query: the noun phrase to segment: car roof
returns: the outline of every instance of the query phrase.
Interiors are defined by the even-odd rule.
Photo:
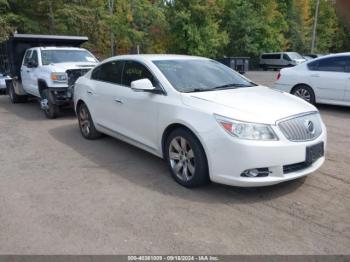
[[[56,47],[58,46],[47,46],[45,47],[33,47],[28,50],[32,50],[34,49],[47,50],[85,50],[87,49],[76,47],[71,47],[67,46],[67,47],[62,46]]]
[[[201,57],[197,56],[179,55],[171,54],[141,54],[137,55],[124,55],[116,56],[109,58],[104,61],[105,62],[116,60],[130,60],[147,61],[166,60],[188,60],[195,59],[208,60],[208,58]]]

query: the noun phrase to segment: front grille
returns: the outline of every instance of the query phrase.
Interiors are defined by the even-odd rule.
[[[311,166],[312,165],[306,162],[302,162],[300,163],[292,164],[283,166],[283,173],[286,174],[299,171],[307,168]]]
[[[69,87],[73,86],[77,79],[81,76],[82,76],[87,73],[90,69],[71,69],[73,70],[68,70],[66,71],[68,78],[68,85]]]
[[[298,116],[285,120],[279,121],[278,126],[286,138],[291,141],[295,142],[308,141],[313,140],[320,136],[322,132],[322,128],[321,121],[320,117],[318,113],[305,114],[307,115]]]

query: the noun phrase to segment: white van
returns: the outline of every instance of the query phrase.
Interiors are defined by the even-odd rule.
[[[286,67],[291,67],[297,65],[306,61],[306,59],[296,52],[279,52],[277,53],[265,53],[261,55],[260,60],[260,67],[264,69],[264,71],[268,70],[269,69],[275,69],[275,70]]]

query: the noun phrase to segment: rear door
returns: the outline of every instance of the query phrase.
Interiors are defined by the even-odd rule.
[[[310,71],[310,75],[312,86],[318,99],[326,100],[343,101],[345,96],[345,92],[348,84],[349,78],[349,73],[346,72],[346,68],[348,63],[348,57],[344,56],[337,56],[335,57],[330,57],[321,59],[311,63],[309,67]]]
[[[88,101],[88,105],[91,109],[92,115],[96,124],[116,133],[121,128],[120,123],[123,107],[122,101],[117,98],[121,97],[126,88],[121,85],[121,77],[124,64],[124,61],[120,61],[111,61],[103,64],[94,69],[91,76],[91,87],[87,91]]]

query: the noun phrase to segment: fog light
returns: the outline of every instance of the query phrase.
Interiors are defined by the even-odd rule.
[[[256,168],[254,169],[250,169],[246,170],[243,172],[241,174],[242,177],[264,177],[268,176],[271,172],[268,168]]]
[[[260,174],[259,173],[258,169],[248,169],[250,170],[245,170],[241,175],[241,176],[248,177],[256,177]]]

